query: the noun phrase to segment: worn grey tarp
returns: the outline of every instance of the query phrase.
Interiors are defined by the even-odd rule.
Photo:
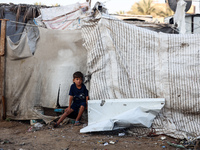
[[[7,113],[8,117],[15,119],[33,119],[39,117],[33,110],[35,106],[51,107],[52,108],[56,106],[57,99],[59,87],[60,87],[60,91],[59,98],[61,106],[68,106],[68,94],[70,86],[72,83],[72,76],[75,71],[79,70],[86,74],[86,64],[87,54],[85,49],[82,45],[82,39],[80,30],[68,31],[61,31],[39,28],[40,37],[37,42],[36,46],[36,50],[33,56],[29,49],[27,35],[21,39],[19,45],[15,45],[7,39],[6,72],[6,85],[5,94],[7,102]],[[31,57],[27,57],[28,54]],[[22,57],[25,55],[26,58]]]
[[[158,33],[127,24],[119,20],[105,16],[100,17],[102,18],[89,22],[85,21],[82,31],[85,43],[84,44],[88,52],[88,57],[87,62],[88,70],[92,75],[90,86],[90,99],[110,99],[133,98],[165,98],[166,102],[165,106],[160,115],[155,119],[152,127],[156,129],[157,133],[164,133],[179,138],[187,137],[187,133],[191,134],[194,138],[200,135],[200,114],[199,116],[200,108],[200,47],[199,43],[200,39],[200,35],[175,35]],[[144,131],[137,128],[133,128],[135,133],[137,129],[141,133]]]
[[[7,8],[5,8],[5,12],[4,19],[9,19],[9,21],[7,21],[6,30],[6,35],[9,36],[10,36],[11,41],[15,43],[19,41],[24,30],[25,25],[24,24],[20,24],[23,22],[23,18],[24,17],[20,16],[19,17],[18,23],[19,22],[17,25],[15,22],[10,22],[12,21],[16,21],[16,14],[12,12]],[[0,21],[0,25],[1,27],[1,23]],[[1,34],[1,30],[0,32]],[[16,36],[13,36],[14,35]]]

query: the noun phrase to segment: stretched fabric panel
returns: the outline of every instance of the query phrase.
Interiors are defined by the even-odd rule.
[[[200,135],[199,127],[200,125],[199,115],[200,89],[200,58],[199,45],[200,35],[175,35],[158,33],[127,24],[121,21],[105,15],[95,21],[91,22],[85,21],[82,31],[82,34],[85,42],[84,45],[88,51],[87,62],[88,70],[91,74],[90,91],[90,99],[98,99],[96,100],[107,99],[136,98],[166,98],[166,104],[163,110],[155,120],[152,126],[160,134],[164,133],[179,138],[185,138],[189,132],[194,138]],[[132,129],[136,131],[141,129]]]
[[[19,42],[21,49],[13,49],[8,41],[7,44],[6,67],[6,88],[7,112],[8,117],[15,119],[33,119],[42,118],[38,114],[34,112],[34,108],[40,106],[53,108],[56,107],[57,99],[58,97],[61,106],[68,106],[68,97],[70,85],[73,83],[73,73],[76,71],[80,71],[86,74],[86,63],[87,53],[85,49],[82,45],[81,30],[67,31],[61,31],[39,28],[40,37],[37,42],[36,46],[36,50],[33,56],[30,52],[30,49],[28,49],[27,42]],[[22,54],[28,54],[28,50],[31,57],[25,58],[21,57]],[[14,54],[16,58],[20,56],[20,59],[13,59]]]
[[[81,23],[82,19],[80,18],[84,18],[87,17],[88,13],[89,15],[91,11],[89,8],[89,3],[87,2],[83,3],[77,3],[70,5],[59,7],[49,8],[45,8],[41,9],[41,16],[40,16],[34,20],[36,21],[36,24],[40,25],[41,23],[41,18],[42,20],[48,29],[66,30],[70,29],[72,30],[81,28]]]

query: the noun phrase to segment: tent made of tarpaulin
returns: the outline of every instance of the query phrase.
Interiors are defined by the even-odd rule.
[[[75,71],[82,71],[85,75],[86,71],[86,62],[87,56],[85,48],[82,45],[81,30],[75,30],[80,27],[80,17],[86,17],[90,11],[88,3],[78,3],[68,6],[58,7],[46,9],[41,9],[41,16],[33,22],[40,26],[45,27],[45,25],[38,20],[42,17],[42,21],[46,23],[47,27],[52,26],[56,27],[61,25],[67,29],[73,29],[73,31],[58,31],[49,29],[39,28],[39,29],[30,21],[27,23],[23,23],[23,20],[26,15],[23,11],[18,14],[13,13],[10,8],[14,7],[21,11],[21,5],[6,6],[4,10],[4,18],[9,20],[7,23],[7,44],[6,49],[5,96],[7,103],[7,116],[13,119],[34,119],[41,118],[45,119],[45,116],[41,116],[35,108],[42,107],[56,108],[57,102],[59,99],[59,105],[64,106],[68,106],[68,95],[70,84],[72,84],[72,76]],[[33,9],[35,13],[36,6],[23,6],[29,9]],[[64,23],[62,19],[59,15],[64,16]]]
[[[39,33],[40,37],[37,41],[36,48],[34,55],[32,54],[28,44],[27,34],[22,35],[22,37],[18,44],[14,44],[7,36],[7,43],[6,68],[5,91],[5,95],[7,102],[7,114],[9,118],[16,119],[35,119],[40,117],[34,112],[34,108],[39,106],[52,108],[56,107],[57,98],[59,98],[61,106],[68,106],[68,94],[70,86],[73,82],[73,73],[78,70],[82,71],[85,75],[86,71],[86,66],[87,54],[85,49],[82,45],[81,30],[67,31],[61,31],[53,30],[49,29],[39,28]]]
[[[155,128],[157,133],[170,135],[175,137],[182,138],[187,137],[187,132],[194,137],[200,136],[200,115],[199,117],[200,106],[200,47],[199,43],[200,37],[199,35],[181,35],[157,33],[149,30],[130,25],[107,15],[105,15],[95,21],[86,21],[82,29],[82,35],[85,41],[84,46],[86,47],[88,54],[87,64],[88,70],[92,77],[90,83],[90,99],[113,99],[136,98],[166,98],[166,103],[164,108],[154,121],[152,128]],[[142,132],[141,128],[133,128],[134,132]]]

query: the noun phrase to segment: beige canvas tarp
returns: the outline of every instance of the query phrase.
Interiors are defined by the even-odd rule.
[[[108,15],[104,15],[99,19],[90,22],[86,21],[82,29],[83,37],[85,42],[84,44],[88,52],[88,57],[87,64],[88,70],[92,76],[90,84],[90,99],[109,99],[142,98],[166,98],[166,103],[164,108],[154,121],[152,128],[156,128],[156,133],[170,135],[179,138],[187,138],[188,136],[197,137],[200,135],[200,118],[199,114],[200,110],[200,48],[199,42],[200,38],[199,34],[191,35],[177,35],[158,33],[127,24],[119,20],[112,18]],[[138,128],[133,128],[134,132],[140,134],[144,131]]]
[[[39,29],[39,38],[37,41],[34,56],[31,52],[28,44],[30,40],[27,38],[27,34],[22,35],[22,37],[18,44],[15,44],[10,41],[8,36],[7,39],[6,72],[5,87],[5,94],[7,102],[7,114],[9,118],[16,119],[32,119],[41,118],[35,113],[34,108],[39,106],[46,107],[55,108],[57,102],[59,86],[60,88],[59,98],[61,106],[68,106],[68,94],[70,86],[73,82],[72,81],[73,77],[72,76],[74,72],[79,70],[85,74],[86,72],[86,64],[87,54],[85,49],[82,45],[82,39],[80,30],[67,31],[62,31],[40,28]]]

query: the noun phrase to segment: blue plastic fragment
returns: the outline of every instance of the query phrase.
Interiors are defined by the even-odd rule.
[[[63,113],[64,111],[64,109],[54,109],[54,112],[58,112]]]

